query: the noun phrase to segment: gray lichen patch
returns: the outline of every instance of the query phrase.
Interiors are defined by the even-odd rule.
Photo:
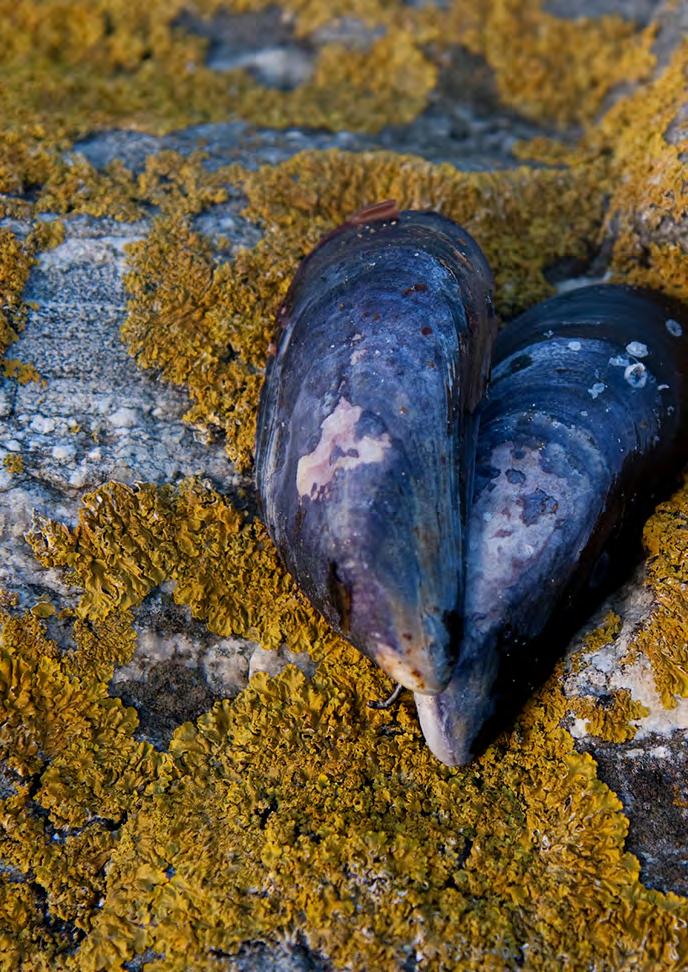
[[[159,748],[165,748],[178,724],[194,720],[210,709],[216,700],[235,696],[248,684],[250,659],[257,646],[243,639],[219,637],[211,634],[203,624],[193,619],[188,608],[175,604],[170,595],[173,585],[164,584],[162,588],[150,595],[136,612],[135,625],[137,644],[134,656],[130,662],[116,669],[110,684],[111,693],[136,709],[139,720],[138,736]]]

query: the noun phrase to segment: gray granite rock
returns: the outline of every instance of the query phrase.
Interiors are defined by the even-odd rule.
[[[138,369],[119,341],[119,329],[125,314],[125,245],[145,237],[149,224],[80,217],[65,218],[65,242],[41,255],[24,294],[35,305],[11,355],[36,366],[46,384],[19,385],[5,379],[0,386],[1,458],[8,453],[21,453],[25,471],[12,474],[0,464],[0,587],[16,592],[24,606],[46,596],[72,605],[76,597],[58,572],[39,567],[23,537],[35,514],[75,523],[83,493],[108,480],[172,483],[196,474],[224,492],[237,482],[219,439],[198,434],[181,420],[190,403],[185,393]],[[241,122],[197,126],[162,137],[127,131],[96,132],[73,147],[99,168],[116,158],[138,171],[151,154],[169,148],[186,154],[203,144],[211,167],[237,161],[250,167],[277,163],[304,149],[342,148],[353,151],[382,147],[448,162],[465,169],[513,166],[515,141],[548,132],[500,106],[490,71],[483,62],[457,49],[448,53],[428,108],[410,125],[388,127],[375,136],[295,130],[260,130]],[[571,719],[569,727],[578,747],[596,757],[600,775],[620,797],[630,821],[628,848],[640,858],[643,880],[652,887],[688,894],[688,862],[685,849],[688,810],[676,802],[674,785],[687,772],[688,701],[668,711],[659,704],[647,671],[622,661],[631,636],[653,609],[638,577],[612,600],[627,622],[613,643],[587,656],[581,668],[565,681],[566,694],[607,697],[623,686],[650,709],[630,743],[611,745],[589,735],[584,721]],[[177,725],[206,711],[216,699],[237,694],[256,670],[274,673],[290,662],[311,673],[309,659],[283,651],[270,654],[251,642],[215,636],[172,601],[170,585],[162,585],[136,612],[137,649],[133,661],[115,671],[110,690],[139,711],[139,736],[163,748]],[[217,69],[244,66],[264,82],[286,89],[308,78],[317,45],[336,38],[361,46],[372,39],[357,21],[348,21],[305,42],[296,39],[288,23],[265,14],[188,23],[210,39],[208,62]],[[236,957],[224,957],[227,969],[271,969],[288,972],[326,969],[324,961],[297,942],[278,947],[249,942]],[[234,245],[255,245],[261,232],[242,217],[239,197],[196,216],[195,227],[210,237],[227,235]],[[645,23],[659,5],[653,0],[567,4],[548,0],[548,9],[560,16],[619,13]],[[664,61],[686,27],[686,5],[661,4],[658,50]],[[570,277],[589,268],[564,268],[556,281],[561,290],[581,283]],[[69,640],[68,629],[50,618],[50,630],[65,647]],[[677,117],[668,138],[681,138],[687,118]],[[666,227],[667,239],[685,238],[684,226]],[[31,227],[15,220],[5,222],[21,237]],[[155,956],[149,952],[126,967],[140,968]],[[599,260],[591,272],[605,270]]]

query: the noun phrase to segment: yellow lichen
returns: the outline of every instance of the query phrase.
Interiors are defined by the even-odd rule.
[[[601,624],[597,626],[583,636],[579,649],[573,653],[570,662],[571,671],[576,672],[580,671],[584,657],[608,645],[620,633],[622,626],[622,618],[615,612],[609,611]]]
[[[542,10],[542,0],[492,0],[478,5],[464,0],[458,0],[449,14],[458,28],[456,39],[463,42],[471,50],[483,56],[494,71],[498,90],[504,101],[530,118],[550,121],[560,126],[591,121],[602,106],[604,98],[615,86],[629,83],[646,77],[655,62],[650,50],[655,30],[653,24],[639,33],[631,23],[619,17],[560,19]],[[474,18],[470,28],[463,33],[461,26]]]
[[[428,755],[408,697],[393,711],[372,711],[366,702],[383,694],[385,678],[325,627],[286,577],[261,525],[237,513],[226,498],[195,481],[178,488],[108,484],[87,496],[76,528],[45,522],[31,539],[44,564],[63,568],[83,593],[72,622],[74,647],[60,649],[46,637],[44,601],[23,617],[5,615],[0,664],[0,753],[6,770],[0,813],[0,853],[7,869],[0,884],[0,966],[44,970],[110,970],[151,950],[150,971],[211,969],[244,940],[280,941],[298,934],[337,968],[398,968],[408,959],[428,969],[586,968],[683,970],[688,964],[687,902],[642,887],[635,858],[623,850],[628,825],[616,796],[597,779],[594,760],[576,752],[563,723],[571,709],[559,669],[518,720],[471,768],[449,771]],[[641,281],[686,296],[686,250],[677,228],[686,211],[685,143],[675,122],[684,100],[688,44],[657,79],[625,96],[598,122],[593,122],[609,93],[648,74],[653,26],[640,32],[617,18],[562,21],[545,12],[539,0],[457,0],[443,9],[372,0],[284,0],[304,38],[339,16],[352,16],[383,31],[352,55],[329,43],[319,48],[312,77],[293,91],[268,90],[242,71],[216,72],[204,65],[205,43],[175,22],[182,10],[207,16],[221,7],[215,0],[152,0],[144,6],[111,0],[2,0],[0,188],[2,215],[28,221],[40,211],[135,219],[157,212],[149,238],[132,249],[125,339],[138,361],[191,391],[190,420],[225,430],[229,454],[245,468],[250,466],[258,395],[276,308],[299,260],[328,229],[365,203],[393,195],[405,206],[433,206],[468,225],[495,267],[499,308],[508,315],[551,291],[544,272],[562,258],[586,259],[604,238],[613,241],[612,269],[620,279]],[[426,106],[447,47],[459,44],[487,60],[503,101],[536,121],[587,126],[579,144],[533,142],[525,149],[552,167],[472,174],[389,153],[306,153],[272,168],[207,170],[202,158],[160,153],[135,174],[116,162],[101,171],[68,151],[75,137],[120,126],[153,132],[227,118],[374,130],[411,119]],[[292,668],[273,680],[258,675],[239,697],[178,728],[164,753],[137,739],[137,714],[108,693],[113,670],[131,660],[136,646],[130,611],[164,580],[174,582],[173,596],[214,631],[307,650],[319,665],[310,682]],[[686,534],[688,494],[684,488],[647,524],[648,581],[657,605],[648,626],[634,636],[630,653],[646,655],[665,705],[688,693]],[[36,253],[59,238],[60,224],[45,222],[24,240],[8,226],[0,228],[0,351],[14,339],[26,312],[21,295]],[[227,199],[229,186],[246,194],[245,214],[264,234],[258,245],[222,261],[192,223],[192,216]],[[604,714],[581,699],[580,711],[605,738],[619,737],[609,712],[629,723],[640,714],[624,694]],[[264,0],[233,0],[228,10],[263,9]],[[616,635],[616,620],[589,642]]]
[[[22,473],[24,470],[24,460],[20,453],[7,453],[3,459],[3,465],[8,472],[13,475]]]
[[[647,524],[644,533],[644,544],[648,555],[644,582],[652,594],[652,608],[650,614],[632,635],[622,664],[631,664],[642,657],[648,660],[656,689],[665,708],[675,708],[678,698],[688,698],[688,552],[688,480],[670,501],[660,504]],[[570,699],[570,712],[587,721],[587,732],[607,740],[619,742],[632,739],[636,730],[631,723],[648,714],[647,709],[633,698],[626,689],[614,691],[611,697],[599,701],[591,697],[574,697]],[[572,659],[572,669],[579,672],[584,662],[584,656],[612,642],[621,630],[621,618],[611,612],[601,626],[590,633]]]
[[[79,618],[100,622],[135,605],[164,580],[174,580],[174,600],[190,607],[194,616],[205,621],[210,630],[221,635],[240,634],[260,641],[266,647],[277,647],[285,641],[293,651],[305,650],[323,629],[288,576],[276,570],[276,560],[265,529],[258,520],[249,521],[218,494],[189,479],[177,489],[141,484],[132,487],[113,482],[85,496],[79,523],[73,531],[58,523],[46,523],[27,537],[42,564],[70,568],[72,581],[85,590],[77,609]]]
[[[264,87],[243,70],[214,71],[204,64],[207,42],[179,24],[181,12],[206,18],[222,8],[237,12],[269,6],[266,0],[152,0],[143,7],[122,4],[116,0],[42,0],[2,0],[0,18],[6,26],[0,72],[0,110],[7,136],[0,152],[0,185],[5,192],[18,193],[23,186],[44,182],[59,158],[55,152],[89,130],[118,127],[141,128],[161,132],[188,124],[223,120],[232,116],[274,126],[303,125],[375,131],[385,124],[410,121],[425,107],[438,70],[432,50],[460,44],[483,56],[494,70],[503,99],[528,114],[564,124],[591,118],[614,85],[644,76],[653,61],[648,50],[653,28],[640,32],[621,18],[562,20],[541,11],[542,0],[517,3],[512,0],[456,0],[445,10],[412,9],[382,0],[337,3],[290,0],[283,6],[296,15],[297,34],[305,37],[344,15],[384,31],[368,48],[352,52],[333,42],[321,45],[311,77],[291,92]]]
[[[636,633],[629,646],[628,662],[641,654],[650,660],[658,691],[665,706],[672,707],[676,704],[676,696],[688,697],[688,483],[669,501],[660,505],[645,527],[644,540],[649,556],[647,564],[647,582],[654,596],[654,609],[647,623]]]
[[[603,192],[596,187],[603,171],[597,163],[579,171],[518,169],[495,173],[462,173],[448,165],[434,165],[414,157],[382,152],[357,154],[331,151],[303,153],[280,165],[251,173],[232,168],[224,176],[238,181],[249,200],[243,214],[263,228],[263,237],[253,250],[238,250],[233,261],[216,264],[206,238],[190,228],[184,194],[176,200],[176,213],[159,218],[147,239],[129,247],[131,271],[126,282],[133,297],[122,333],[130,349],[142,366],[160,368],[164,377],[187,386],[195,403],[187,419],[221,427],[227,434],[228,455],[243,469],[250,465],[255,435],[255,416],[267,350],[274,333],[276,311],[299,260],[323,234],[366,203],[391,197],[407,208],[435,208],[465,225],[484,249],[496,276],[498,308],[508,314],[552,292],[542,271],[562,257],[585,257],[589,240],[596,235],[603,216]]]
[[[620,633],[622,626],[622,619],[615,611],[609,611],[601,624],[586,635],[582,641],[581,651],[587,653],[592,653],[606,646]]]
[[[599,128],[590,135],[593,150],[597,151],[603,143],[613,147],[614,159],[612,190],[605,228],[615,238],[611,265],[618,276],[631,282],[655,287],[688,301],[688,248],[678,232],[678,240],[672,239],[685,216],[688,205],[685,153],[688,149],[688,134],[668,139],[670,127],[685,107],[688,84],[688,40],[675,54],[670,65],[655,82],[642,88],[635,94],[619,102],[605,117]],[[664,239],[658,243],[656,236],[664,233]]]
[[[333,45],[325,47],[315,72],[320,84],[308,83],[294,95],[260,91],[254,81],[244,93],[243,110],[254,120],[279,125],[288,117],[296,124],[313,124],[298,108],[305,103],[312,114],[318,91],[329,94],[324,118],[317,113],[318,121],[330,127],[350,118],[347,127],[375,129],[387,118],[398,124],[416,115],[424,106],[430,90],[434,63],[440,50],[459,45],[484,58],[494,72],[498,91],[504,102],[529,117],[563,126],[591,120],[600,108],[606,95],[617,86],[645,78],[655,63],[650,47],[656,30],[652,24],[641,32],[630,22],[618,16],[560,19],[543,10],[543,0],[454,0],[444,9],[425,7],[414,9],[384,0],[347,0],[336,4],[323,0],[285,0],[282,6],[294,15],[297,35],[305,37],[343,16],[357,19],[370,28],[385,27],[387,34],[362,55],[346,54],[352,68],[342,70],[342,53]],[[378,83],[373,80],[358,117],[344,99],[362,88],[360,76],[376,77],[384,72],[388,91],[403,91],[406,77],[406,98],[389,119],[390,103],[386,99],[379,111],[372,93]],[[270,0],[233,0],[234,10],[259,10],[270,6]]]
[[[539,139],[520,146],[518,154],[552,164],[568,164],[574,167],[606,154],[609,164],[605,185],[610,196],[600,238],[611,242],[611,270],[616,280],[653,287],[683,300],[688,300],[688,249],[681,228],[688,205],[688,181],[686,177],[686,157],[688,137],[680,122],[685,107],[688,84],[688,40],[675,51],[668,66],[651,82],[616,103],[596,125],[589,127],[580,143],[575,146]]]
[[[588,696],[575,697],[570,700],[569,707],[571,712],[586,723],[586,734],[610,742],[625,742],[634,738],[638,728],[631,723],[649,714],[649,710],[639,702],[633,699],[629,690],[622,689],[614,692],[611,696],[603,698]]]
[[[22,385],[31,382],[41,382],[41,376],[33,365],[24,362],[18,359],[8,358],[2,359],[2,367],[5,377],[12,378]]]
[[[251,939],[273,941],[299,932],[337,968],[398,967],[412,951],[426,968],[516,968],[527,945],[528,968],[547,969],[564,954],[572,967],[681,969],[688,960],[688,904],[674,895],[647,890],[639,883],[637,859],[623,850],[627,827],[618,799],[597,779],[593,759],[576,753],[562,722],[569,707],[558,670],[509,733],[499,738],[476,764],[452,771],[436,762],[423,743],[409,697],[397,711],[371,711],[366,701],[380,694],[382,676],[375,667],[323,629],[306,603],[301,605],[301,642],[319,662],[311,681],[291,667],[275,680],[258,675],[234,702],[220,702],[196,723],[179,726],[166,753],[156,754],[132,739],[136,716],[106,695],[113,662],[129,658],[133,647],[130,624],[111,609],[101,621],[103,591],[118,592],[132,605],[146,594],[154,558],[200,561],[202,577],[217,570],[226,584],[262,604],[291,586],[261,530],[263,565],[256,571],[254,536],[219,496],[189,482],[175,493],[166,487],[132,489],[113,484],[90,497],[77,530],[45,525],[44,562],[69,565],[87,589],[79,609],[74,657],[61,655],[43,635],[38,618],[8,619],[5,634],[5,729],[17,773],[40,779],[32,805],[46,809],[57,826],[79,827],[94,816],[119,821],[126,804],[130,816],[108,835],[95,827],[86,861],[79,853],[83,830],[47,859],[45,825],[30,807],[24,788],[4,802],[4,853],[15,868],[43,868],[40,880],[62,915],[76,916],[86,935],[73,959],[79,969],[109,968],[149,949],[165,957],[150,964],[157,970],[206,969],[213,956]],[[226,629],[268,642],[276,636],[268,613],[250,618],[240,612]],[[103,627],[109,625],[107,657],[93,666]],[[42,698],[49,684],[61,703],[48,708]],[[254,587],[260,576],[271,579],[263,594]]]
[[[32,262],[33,256],[29,247],[25,246],[8,228],[0,227],[0,288],[2,292],[2,304],[0,308],[0,355],[16,338],[23,325],[25,311],[21,298]]]
[[[8,347],[17,338],[25,323],[27,308],[21,298],[32,266],[38,252],[58,245],[63,236],[63,225],[57,221],[39,223],[22,241],[8,227],[0,227],[0,338],[0,365],[5,375],[24,384],[30,381],[40,381],[40,376],[33,366],[15,359],[8,359],[3,356]]]

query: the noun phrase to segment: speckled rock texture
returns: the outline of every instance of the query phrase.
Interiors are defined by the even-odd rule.
[[[299,260],[324,233],[364,204],[394,196],[402,206],[436,208],[468,226],[494,267],[502,322],[545,295],[600,278],[643,283],[688,301],[688,5],[681,0],[385,2],[155,0],[140,9],[106,0],[0,2],[0,17],[11,26],[0,61],[0,543],[0,968],[48,970],[213,970],[684,969],[688,967],[688,486],[667,483],[667,500],[648,522],[635,571],[581,632],[518,720],[472,767],[449,770],[427,754],[407,692],[392,710],[369,709],[392,685],[325,627],[284,574],[257,514],[251,469],[256,406],[277,309]]]

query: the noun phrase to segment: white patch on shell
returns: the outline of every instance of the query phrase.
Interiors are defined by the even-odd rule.
[[[606,386],[603,382],[598,382],[589,387],[588,392],[594,400],[605,391]]]
[[[617,355],[609,358],[609,365],[616,367],[627,367],[631,363],[628,357],[624,355]]]
[[[296,485],[300,497],[308,496],[317,500],[339,469],[352,470],[361,465],[380,462],[392,442],[386,432],[381,437],[366,436],[356,439],[355,427],[362,413],[362,409],[341,398],[333,412],[321,423],[321,436],[317,446],[312,452],[300,458],[297,468]]]
[[[642,363],[638,362],[628,366],[624,372],[624,378],[631,387],[636,388],[643,388],[647,381],[647,371],[645,367]]]
[[[489,463],[500,473],[492,481],[492,489],[484,489],[475,499],[474,513],[482,518],[483,528],[470,531],[468,543],[468,562],[470,566],[471,582],[466,589],[465,615],[478,631],[486,632],[502,623],[513,610],[513,577],[528,573],[534,585],[545,584],[552,564],[550,554],[556,550],[556,526],[562,519],[576,515],[575,508],[582,490],[587,490],[588,484],[580,480],[571,484],[555,472],[548,472],[542,468],[540,453],[537,449],[526,450],[521,459],[513,456],[511,444],[505,443],[492,450]],[[542,511],[531,519],[524,519],[524,506],[518,501],[526,498],[532,490],[528,483],[537,484],[544,501]],[[523,476],[514,477],[513,471]]]
[[[679,337],[683,334],[683,329],[680,323],[673,319],[667,319],[665,323],[666,329],[672,336]]]
[[[360,362],[365,356],[367,352],[365,348],[361,348],[356,350],[351,354],[350,359],[350,364],[354,365]]]
[[[626,345],[626,350],[629,355],[636,358],[643,358],[647,356],[649,352],[647,347],[643,342],[633,341]]]
[[[582,346],[580,341],[570,341],[567,346],[571,350],[576,352],[581,350]]]

